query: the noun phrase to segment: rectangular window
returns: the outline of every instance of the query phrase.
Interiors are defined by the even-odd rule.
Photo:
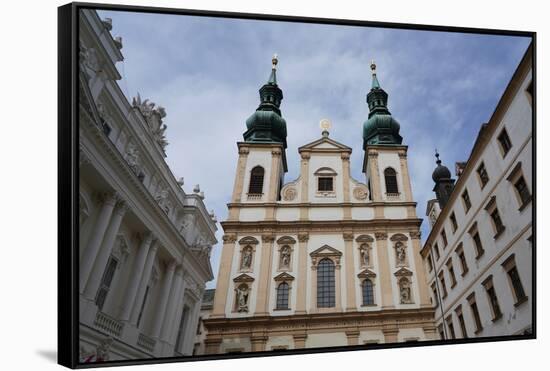
[[[490,214],[495,230],[495,234],[494,238],[496,238],[503,232],[505,228],[503,224],[499,213],[498,208],[495,207],[493,211]]]
[[[451,212],[450,218],[452,226],[453,233],[456,232],[456,231],[458,227],[457,221],[454,211],[452,214]]]
[[[452,319],[452,315],[449,315],[446,319],[447,326],[449,330],[449,334],[451,339],[455,339],[456,337],[455,333]]]
[[[442,273],[441,271],[438,276],[441,286],[442,293],[442,297],[443,299],[447,297],[447,292],[445,280],[443,271]]]
[[[431,286],[433,297],[433,301],[434,307],[437,307],[439,304],[438,297],[437,293],[436,284],[434,281]]]
[[[332,192],[333,190],[333,178],[331,177],[319,177],[318,180],[318,191]]]
[[[462,307],[460,304],[455,311],[460,327],[463,339],[464,338],[468,338],[467,331],[465,324],[464,318],[462,312]]]
[[[110,256],[103,274],[100,285],[96,295],[95,302],[98,307],[99,311],[102,311],[105,302],[110,289],[111,284],[118,265],[118,260],[112,256]]]
[[[455,288],[453,287],[456,286],[457,283],[455,274],[454,269],[452,264],[452,260],[450,257],[446,264],[449,274],[451,281],[451,288]]]
[[[489,181],[489,177],[485,167],[484,163],[481,163],[479,167],[477,168],[477,172],[481,185],[482,190]]]
[[[515,253],[510,256],[501,264],[507,273],[508,278],[512,291],[515,301],[515,305],[516,307],[528,300],[524,290],[515,261]]]
[[[466,190],[462,193],[462,197],[461,195],[464,205],[466,214],[468,212],[471,207],[471,202],[468,191]]]
[[[448,242],[445,229],[444,226],[440,234],[442,239],[444,249],[448,244]]]
[[[482,331],[483,327],[482,325],[480,316],[475,297],[475,293],[472,293],[467,299],[471,309],[475,324],[476,330],[475,332],[476,334]]]
[[[433,249],[434,247],[434,252],[436,260],[438,260],[440,256],[438,245],[437,242],[435,245],[434,243]]]
[[[480,236],[477,227],[477,222],[470,228],[469,233],[471,235],[474,245],[476,253],[476,259],[479,259],[484,253],[484,251]]]
[[[502,155],[504,158],[509,151],[511,149],[512,145],[511,141],[505,128],[501,131],[501,132],[497,138],[502,152]]]
[[[521,203],[520,207],[521,209],[531,201],[531,195],[526,183],[526,182],[523,176],[520,176],[514,184],[514,186],[518,194]]]
[[[457,248],[456,252],[459,258],[462,273],[460,274],[463,276],[468,272],[468,268],[466,259],[465,254],[463,250],[462,244]]]
[[[501,318],[502,314],[494,286],[493,284],[492,275],[491,275],[486,279],[484,280],[482,284],[485,288],[490,306],[492,314],[492,320],[495,321]]]

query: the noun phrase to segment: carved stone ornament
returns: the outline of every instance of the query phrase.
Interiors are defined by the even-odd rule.
[[[406,277],[402,277],[399,281],[398,283],[399,287],[400,301],[401,304],[408,304],[412,303],[411,286],[410,280]]]
[[[368,188],[364,186],[359,186],[354,188],[353,193],[354,198],[358,200],[366,200],[368,197]]]
[[[324,258],[331,258],[335,263],[338,269],[342,253],[336,249],[327,245],[325,245],[310,253],[312,260],[312,265],[316,267],[318,262]]]
[[[140,174],[141,172],[141,168],[140,164],[139,159],[140,154],[135,144],[131,143],[130,143],[126,151],[126,155],[125,157],[129,167],[136,176]]]
[[[307,242],[309,239],[309,234],[307,233],[299,233],[298,236],[298,241],[301,242]]]
[[[250,271],[252,267],[253,254],[254,252],[252,246],[248,245],[243,248],[241,252],[241,260],[240,269],[243,270]]]
[[[153,137],[162,149],[164,151],[168,143],[165,136],[165,132],[168,127],[162,121],[166,116],[166,112],[164,108],[146,99],[142,101],[139,92],[136,97],[133,98],[132,102],[132,106],[138,109],[146,121]]]
[[[395,242],[396,241],[407,241],[408,239],[408,237],[403,234],[399,233],[392,235],[392,238],[391,236],[390,240]]]
[[[92,76],[92,72],[96,73],[100,71],[101,66],[98,55],[96,50],[92,47],[88,48],[81,44],[80,47],[79,58],[80,56],[80,62],[83,67],[85,67],[84,71],[89,79]]]
[[[301,152],[301,158],[305,160],[309,160],[311,156],[311,153],[309,152]]]
[[[397,277],[409,277],[413,275],[413,273],[409,270],[403,267],[404,268],[401,268],[393,274]]]
[[[110,348],[113,342],[113,338],[109,337],[100,342],[97,347],[96,349],[96,353],[95,362],[99,362],[108,361],[109,359],[109,354]]]
[[[254,281],[254,278],[248,275],[243,273],[232,280],[236,283],[250,283]]]
[[[359,248],[360,262],[360,266],[363,267],[368,267],[372,265],[371,252],[372,247],[368,244],[370,243],[362,243]]]
[[[356,276],[359,278],[375,278],[376,276],[376,274],[372,271],[368,269],[365,269]]]
[[[350,153],[348,152],[342,152],[341,155],[341,159],[346,161],[347,160],[351,159],[350,158]]]
[[[284,201],[292,201],[296,198],[297,194],[297,191],[295,187],[291,186],[287,187],[286,186],[283,190],[282,195]]]
[[[247,236],[240,239],[239,242],[240,245],[255,245],[259,244],[259,241],[255,238],[251,236]]]
[[[237,240],[237,236],[234,234],[224,234],[222,238],[223,242],[226,243],[235,243]]]
[[[272,156],[276,157],[281,156],[282,152],[279,150],[274,150],[270,153],[272,153]]]
[[[245,156],[249,154],[249,149],[247,148],[240,148],[238,153],[240,154],[238,155]]]
[[[419,231],[411,231],[410,234],[411,239],[419,239],[417,240],[421,239],[421,232]]]
[[[364,235],[357,236],[356,241],[360,243],[365,242],[374,242],[374,240],[371,236],[362,234]]]
[[[397,267],[408,266],[407,247],[402,241],[397,241],[394,246],[395,249],[396,263],[395,263]]]
[[[236,292],[236,301],[237,311],[240,312],[248,312],[248,306],[250,291],[248,285],[244,284],[242,284],[237,287]]]
[[[262,242],[265,243],[271,243],[275,241],[275,237],[273,235],[269,234],[265,234],[263,235],[262,236]]]
[[[343,237],[344,241],[353,241],[354,237],[354,234],[353,233],[349,233],[345,232],[344,234],[343,232]]]
[[[154,196],[155,200],[165,213],[169,214],[172,205],[168,198],[169,194],[169,192],[167,188],[162,187],[156,192],[158,193]]]
[[[291,269],[290,268],[292,249],[289,245],[285,245],[280,249],[279,254],[279,269],[284,270],[286,270]]]
[[[277,243],[280,245],[286,245],[290,244],[292,245],[296,243],[296,240],[292,237],[288,236],[284,236],[277,239]]]
[[[291,275],[285,272],[284,272],[274,277],[274,279],[276,282],[287,281],[293,281],[294,279],[295,278]]]

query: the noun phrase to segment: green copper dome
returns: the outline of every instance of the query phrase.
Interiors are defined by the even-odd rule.
[[[287,146],[286,139],[287,135],[286,122],[281,113],[280,106],[283,96],[282,90],[278,87],[276,79],[276,71],[277,59],[275,55],[272,61],[272,69],[267,83],[261,87],[259,91],[261,103],[254,113],[246,120],[247,131],[243,135],[245,142],[276,142],[283,143],[285,149]]]
[[[376,66],[373,61],[371,65],[372,73],[372,84],[370,92],[367,95],[367,101],[369,108],[369,118],[363,123],[363,131],[364,149],[368,144],[400,145],[402,142],[402,137],[399,135],[400,127],[399,123],[392,117],[387,107],[388,95],[380,86],[379,82],[376,75]]]

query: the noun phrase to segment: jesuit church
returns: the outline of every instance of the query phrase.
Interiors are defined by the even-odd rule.
[[[370,112],[362,128],[364,179],[356,180],[350,175],[351,148],[330,138],[327,124],[320,138],[297,149],[301,157],[299,178],[290,182],[284,182],[287,165],[286,122],[281,113],[282,91],[276,80],[277,59],[273,57],[270,77],[260,90],[260,105],[247,121],[243,141],[237,143],[239,153],[232,196],[228,206],[228,219],[222,222],[224,233],[220,267],[212,307],[203,315],[201,343],[196,353],[211,354],[418,341],[436,339],[433,311],[421,256],[420,227],[422,219],[417,217],[407,162],[407,147],[399,133],[400,127],[387,108],[388,95],[381,87],[376,74],[376,65],[372,64],[372,87],[366,98]]]

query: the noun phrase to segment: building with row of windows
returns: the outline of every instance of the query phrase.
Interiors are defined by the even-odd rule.
[[[482,126],[468,160],[456,164],[456,183],[448,168],[443,165],[437,153],[437,166],[432,175],[435,185],[436,199],[429,201],[426,214],[430,220],[431,230],[421,252],[431,293],[431,299],[435,307],[435,318],[440,339],[499,336],[523,334],[532,332],[533,293],[532,288],[533,189],[532,162],[533,153],[532,122],[532,46],[530,46],[514,74],[489,121]]]
[[[237,143],[239,154],[228,218],[222,224],[224,231],[220,268],[212,304],[203,309],[197,354],[211,354],[322,347],[376,343],[392,343],[433,339],[437,336],[432,306],[420,252],[421,246],[419,228],[422,220],[417,217],[407,162],[407,146],[402,144],[398,123],[387,109],[387,94],[380,86],[373,63],[371,89],[367,96],[370,114],[363,126],[364,154],[363,164],[364,182],[354,179],[350,172],[351,148],[329,137],[329,122],[322,122],[322,137],[297,149],[301,157],[299,178],[285,183],[286,161],[286,122],[282,116],[280,107],[283,94],[276,81],[277,58],[274,58],[270,77],[260,90],[260,105],[248,120],[244,140]]]
[[[163,108],[138,96],[130,104],[116,82],[121,78],[115,64],[123,60],[121,39],[111,37],[111,19],[101,20],[94,10],[82,10],[80,15],[79,128],[79,222],[80,226],[79,247],[79,317],[80,361],[84,363],[192,354],[202,297],[206,282],[213,278],[210,262],[210,249],[215,243],[216,219],[205,207],[203,194],[196,186],[194,193],[188,194],[182,189],[183,179],[176,180],[165,161],[166,129],[163,119],[166,114]]]

